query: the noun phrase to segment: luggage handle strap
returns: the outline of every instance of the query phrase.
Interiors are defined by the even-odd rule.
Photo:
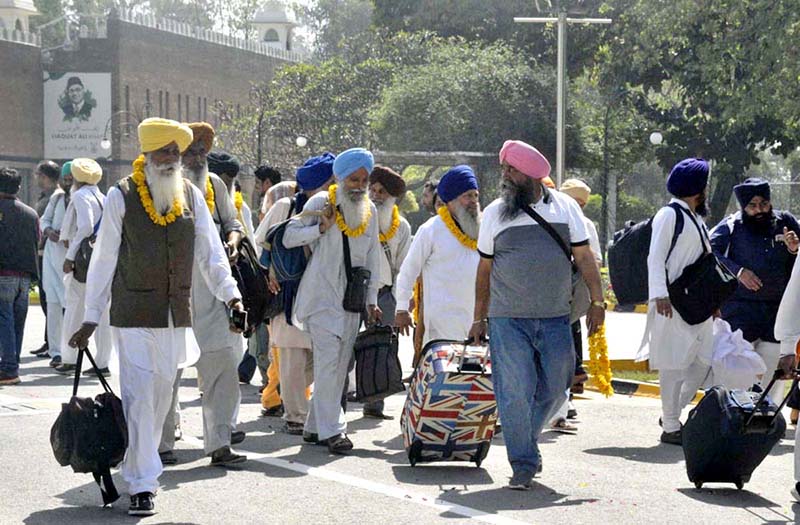
[[[92,368],[106,393],[114,394],[106,379],[100,372],[95,361],[87,347],[79,348],[76,366],[72,395],[73,397],[77,396],[78,389],[81,375],[84,353],[92,365]]]
[[[771,425],[781,412],[787,403],[793,391],[798,387],[798,383],[800,380],[800,368],[796,368],[794,371],[794,378],[790,389],[786,396],[785,396],[771,419],[770,424]],[[768,394],[773,387],[777,380],[782,379],[783,375],[782,370],[776,370],[770,382],[761,394],[756,405],[756,409],[763,404]],[[745,422],[745,427],[749,426],[756,414],[756,410],[755,409]]]

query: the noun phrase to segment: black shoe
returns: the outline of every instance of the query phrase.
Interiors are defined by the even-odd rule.
[[[662,432],[660,439],[662,443],[678,445],[682,445],[682,434],[681,430],[671,432]]]
[[[19,384],[21,381],[18,374],[10,374],[6,372],[0,371],[0,386],[9,386]]]
[[[164,452],[159,452],[159,456],[162,464],[162,466],[174,465],[178,462],[177,458],[172,450],[169,450]]]
[[[68,364],[64,363],[56,367],[55,371],[60,374],[70,376],[74,376],[76,369],[76,365],[72,364]]]
[[[348,403],[357,403],[357,393],[355,392],[348,392],[346,395],[346,399]]]
[[[353,444],[346,435],[343,433],[324,440],[326,442],[328,449],[331,453],[341,454],[348,451],[352,450]]]
[[[234,430],[231,433],[231,437],[230,439],[231,445],[241,444],[246,438],[246,434],[244,431]]]
[[[234,453],[229,446],[223,446],[211,453],[211,466],[226,466],[241,463],[247,460],[247,456]]]
[[[381,411],[369,409],[364,408],[363,411],[363,417],[368,418],[386,420],[393,420],[394,417],[385,414]]]
[[[44,343],[42,346],[37,349],[30,352],[32,355],[41,357],[49,351],[49,347],[48,343]]]
[[[568,409],[566,418],[570,420],[578,418],[577,417],[577,411],[575,408],[572,408]]]
[[[111,373],[108,367],[103,367],[105,368],[99,368],[98,370],[103,377],[110,377]],[[93,368],[84,371],[83,374],[85,376],[92,377],[96,377],[96,374]]]
[[[261,409],[261,417],[282,417],[284,414],[284,409],[282,405],[277,406],[266,409]]]
[[[304,424],[300,423],[287,421],[284,426],[283,429],[284,432],[291,435],[304,435]]]
[[[154,501],[154,494],[147,492],[144,492],[135,494],[130,497],[131,500],[128,512],[129,515],[140,516],[149,516],[155,514]]]
[[[59,354],[59,356],[54,356],[49,363],[50,368],[55,368],[62,364],[62,358]]]
[[[307,443],[318,444],[320,444],[319,440],[318,435],[317,433],[312,433],[303,431],[302,434],[303,441]]]

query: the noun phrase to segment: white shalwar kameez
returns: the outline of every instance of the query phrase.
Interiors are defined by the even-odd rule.
[[[680,430],[680,417],[682,409],[689,404],[709,374],[713,349],[713,318],[696,325],[690,325],[683,320],[673,306],[672,318],[657,314],[655,299],[668,297],[667,277],[671,283],[678,278],[687,266],[695,262],[702,255],[704,243],[707,251],[711,250],[702,217],[692,212],[684,201],[674,198],[669,202],[677,203],[690,214],[705,233],[702,237],[690,217],[684,212],[684,227],[667,262],[667,256],[676,225],[676,211],[669,207],[663,207],[653,218],[652,227],[653,231],[648,259],[649,295],[649,305],[646,331],[649,331],[649,368],[659,371],[662,408],[662,431],[669,433]],[[640,350],[639,361],[648,358]]]
[[[61,241],[55,242],[46,237],[42,268],[42,286],[47,298],[47,308],[46,325],[49,347],[49,352],[52,357],[61,356],[62,338],[63,310],[65,306],[65,294],[63,278],[63,264],[68,250]],[[51,196],[40,222],[41,233],[50,228],[57,232],[61,231],[67,206],[67,194],[61,189],[57,189]]]
[[[105,197],[96,185],[84,185],[72,194],[62,229],[67,230],[64,239],[69,241],[69,246],[66,251],[65,258],[74,261],[82,240],[93,235],[95,226],[102,216]],[[73,273],[63,274],[65,300],[62,327],[62,341],[66,343],[81,326],[84,315],[85,305],[86,284],[75,280]],[[115,347],[110,328],[108,308],[105,308],[93,336],[96,348],[94,357],[98,368],[107,368]],[[77,350],[66,344],[62,344],[62,364],[77,364]]]
[[[465,340],[473,322],[475,298],[475,281],[480,257],[477,251],[465,247],[448,229],[440,217],[435,216],[423,224],[417,231],[401,267],[396,286],[397,310],[407,310],[417,277],[421,274],[424,285],[423,304],[425,331],[423,345],[434,339]]]
[[[342,305],[346,284],[342,232],[335,224],[322,235],[319,231],[319,217],[305,216],[292,219],[285,231],[283,239],[285,247],[309,246],[312,253],[299,287],[293,310],[293,320],[302,325],[304,330],[310,333],[314,355],[314,393],[304,431],[318,434],[319,439],[323,440],[345,432],[346,422],[341,405],[341,397],[353,352],[353,347],[361,322],[360,314],[345,311]],[[379,280],[379,259],[381,248],[378,238],[377,214],[374,205],[369,202],[372,214],[367,229],[361,236],[349,239],[352,267],[364,267],[372,273],[367,295],[367,304],[377,304],[377,288]],[[328,202],[327,192],[320,192],[310,198],[303,211],[321,211]],[[346,198],[340,190],[336,200]]]
[[[129,443],[121,474],[129,486],[129,493],[156,492],[162,467],[158,452],[162,429],[171,401],[172,386],[175,379],[178,366],[186,358],[187,344],[195,339],[190,328],[175,328],[170,313],[169,328],[111,328],[119,349],[121,394],[128,427]],[[104,216],[90,266],[86,295],[86,315],[83,322],[97,323],[108,307],[122,236],[122,225],[125,212],[124,198],[120,190],[112,187],[107,197]],[[195,217],[194,264],[217,299],[226,303],[239,296],[236,283],[231,275],[229,265],[204,199],[199,190],[192,186],[191,195]]]

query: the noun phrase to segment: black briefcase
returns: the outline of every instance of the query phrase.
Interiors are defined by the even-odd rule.
[[[356,397],[358,402],[372,402],[379,401],[393,394],[404,391],[405,387],[402,381],[402,371],[398,356],[398,338],[393,328],[389,326],[375,325],[358,334],[354,347],[356,363]]]

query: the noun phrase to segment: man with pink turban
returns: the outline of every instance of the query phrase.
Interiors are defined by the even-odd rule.
[[[470,333],[471,337],[491,336],[494,386],[513,474],[508,488],[529,491],[535,474],[542,470],[538,438],[556,403],[572,383],[575,359],[570,322],[573,276],[575,266],[589,288],[592,302],[586,319],[589,335],[593,334],[604,322],[605,307],[598,268],[592,253],[580,208],[572,198],[544,187],[542,180],[550,174],[550,163],[535,147],[520,141],[506,141],[499,155],[502,173],[502,196],[489,205],[484,212],[477,243],[480,260],[477,277],[474,321]]]

